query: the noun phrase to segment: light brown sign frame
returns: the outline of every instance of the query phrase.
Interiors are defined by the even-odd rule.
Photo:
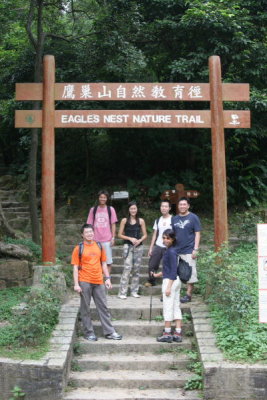
[[[210,56],[209,61],[209,67],[210,83],[75,83],[55,83],[55,56],[45,55],[43,65],[43,83],[16,83],[16,100],[25,101],[43,100],[43,110],[16,110],[15,124],[16,128],[27,128],[42,127],[42,259],[44,264],[55,263],[55,159],[55,128],[63,127],[76,128],[100,127],[111,128],[149,128],[153,127],[164,128],[211,128],[212,136],[212,154],[214,209],[214,236],[216,251],[228,238],[225,150],[224,128],[250,128],[250,111],[223,110],[223,101],[249,101],[249,84],[243,84],[221,83],[221,65],[219,56]],[[55,110],[55,104],[57,100],[66,101],[195,101],[210,101],[210,110],[153,110]],[[93,113],[98,115],[98,121],[93,122]]]

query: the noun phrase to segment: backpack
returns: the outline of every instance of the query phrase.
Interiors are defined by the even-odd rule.
[[[179,277],[182,283],[187,283],[190,278],[191,278],[192,272],[192,266],[189,265],[189,263],[182,259],[178,256],[177,274]]]
[[[79,244],[79,263],[78,270],[82,270],[81,262],[83,250],[84,250],[84,244],[85,243],[81,242]],[[100,242],[96,242],[101,251],[102,253],[102,246]]]
[[[109,218],[110,228],[112,224],[111,223],[111,206],[107,205],[107,209]],[[94,226],[95,218],[98,206],[99,205],[95,206],[94,205],[93,212],[93,221],[92,225]]]

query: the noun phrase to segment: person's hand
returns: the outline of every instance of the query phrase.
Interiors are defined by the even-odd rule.
[[[169,297],[171,293],[171,289],[167,288],[165,292],[165,294],[168,298]]]
[[[194,249],[192,253],[192,259],[196,259],[198,255],[198,251]]]
[[[112,247],[113,245],[114,247],[115,239],[113,236],[110,242],[110,246]]]
[[[137,239],[134,245],[134,247],[137,247],[140,243],[141,245],[141,239],[138,240]]]
[[[105,287],[108,289],[112,289],[112,286],[111,281],[112,280],[109,279],[105,280]]]
[[[135,245],[137,241],[137,239],[135,238],[129,238],[133,245],[135,246]]]
[[[74,291],[78,292],[76,293],[81,293],[82,291],[81,287],[78,285],[74,285]]]
[[[148,257],[151,257],[152,253],[152,249],[150,248],[149,247],[148,253]]]

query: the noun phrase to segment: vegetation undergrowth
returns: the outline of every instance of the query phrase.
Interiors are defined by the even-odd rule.
[[[216,253],[212,251],[208,251],[200,256],[199,262],[200,290],[209,303],[218,345],[229,359],[234,360],[250,362],[262,361],[267,360],[267,344],[266,340],[267,326],[258,322],[258,296],[257,263],[257,249],[255,244],[249,243],[243,243],[238,248],[232,249],[226,246],[222,248],[220,252]]]
[[[56,278],[47,274],[42,278],[42,287],[34,288],[27,294],[23,300],[25,304],[23,309],[8,318],[9,323],[0,328],[0,354],[11,357],[18,358],[22,357],[27,358],[39,358],[48,350],[48,340],[52,331],[58,320],[60,304],[60,300],[55,282]]]
[[[190,360],[190,362],[187,368],[195,374],[192,377],[188,379],[184,386],[185,391],[186,390],[196,390],[203,389],[202,365],[203,364],[199,361],[199,357],[197,351],[193,350],[187,350],[186,353]]]
[[[16,306],[21,300],[24,296],[29,290],[29,288],[27,287],[12,287],[14,288],[9,288],[0,290],[0,322],[3,321],[9,321],[13,314],[12,311],[12,307]]]

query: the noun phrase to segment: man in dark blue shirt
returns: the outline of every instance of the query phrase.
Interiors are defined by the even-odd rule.
[[[188,199],[183,196],[178,202],[178,206],[179,214],[173,217],[172,224],[176,237],[176,247],[178,255],[192,266],[192,275],[187,285],[187,294],[181,298],[181,302],[184,303],[191,301],[194,284],[198,281],[197,277],[196,264],[196,260],[198,252],[200,240],[201,223],[197,215],[189,211],[190,203]]]

